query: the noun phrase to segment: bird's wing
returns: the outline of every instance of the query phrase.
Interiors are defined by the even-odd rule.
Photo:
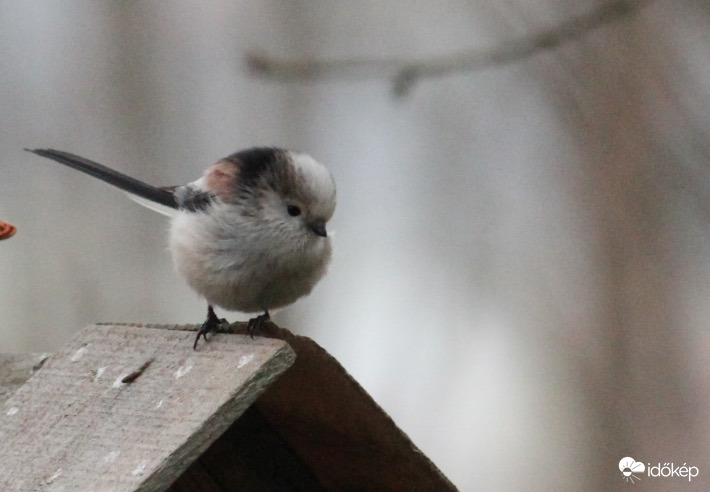
[[[179,209],[190,212],[204,212],[218,199],[217,195],[212,191],[207,188],[204,177],[196,181],[183,186],[175,187],[173,193],[174,199]]]
[[[177,209],[189,212],[204,212],[218,198],[214,193],[203,189],[204,184],[199,180],[196,182],[182,186],[162,187],[161,189],[173,194]],[[133,194],[128,193],[128,197],[137,203],[145,207],[162,214],[171,217],[176,214],[176,208],[168,207]]]
[[[169,217],[175,216],[177,209],[171,206],[167,206],[156,202],[131,193],[127,193],[127,195],[131,200],[140,205],[153,211]],[[161,188],[172,192],[176,187]]]

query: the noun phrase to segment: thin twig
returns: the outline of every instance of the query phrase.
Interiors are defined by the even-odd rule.
[[[541,52],[553,49],[565,43],[579,38],[588,32],[631,14],[652,0],[617,0],[608,2],[585,14],[571,19],[551,29],[509,41],[489,50],[475,50],[418,60],[406,60],[394,58],[360,58],[325,60],[284,60],[257,53],[247,53],[246,58],[246,67],[252,74],[284,82],[299,81],[314,81],[326,79],[368,79],[391,78],[393,82],[393,93],[398,96],[406,95],[421,78],[439,77],[459,72],[468,72],[515,62]]]

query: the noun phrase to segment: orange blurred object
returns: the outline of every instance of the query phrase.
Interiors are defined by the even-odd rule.
[[[12,225],[8,223],[1,221],[0,222],[0,240],[7,239],[12,236],[16,233],[16,228]]]

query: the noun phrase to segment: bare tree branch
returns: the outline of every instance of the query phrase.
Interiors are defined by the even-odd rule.
[[[246,53],[246,67],[252,74],[284,82],[299,81],[313,81],[327,79],[368,79],[391,78],[393,82],[393,93],[398,96],[406,95],[421,78],[440,77],[459,72],[467,72],[510,63],[524,59],[538,53],[556,48],[564,43],[581,37],[592,30],[632,14],[651,0],[617,0],[608,2],[585,14],[571,19],[551,29],[509,41],[489,50],[473,50],[420,60],[406,60],[395,58],[359,58],[324,60],[284,60],[257,53]]]

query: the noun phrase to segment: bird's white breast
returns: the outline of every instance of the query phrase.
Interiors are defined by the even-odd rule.
[[[185,277],[189,285],[211,304],[227,309],[251,313],[285,306],[308,294],[325,272],[331,256],[331,238],[323,238],[312,234],[305,238],[292,238],[280,236],[279,231],[270,226],[241,215],[234,205],[218,203],[208,213],[179,211],[172,219],[169,243],[171,252],[176,269]]]

